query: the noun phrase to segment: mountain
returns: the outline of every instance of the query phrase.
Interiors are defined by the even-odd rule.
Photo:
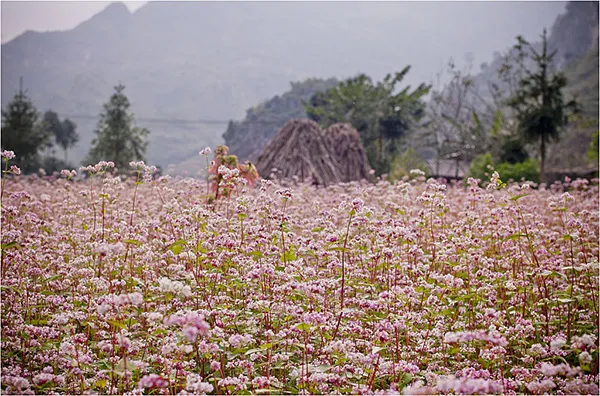
[[[599,113],[599,47],[597,37],[590,50],[583,56],[568,63],[563,70],[568,81],[565,95],[575,97],[581,105],[582,115],[569,126],[559,141],[550,145],[548,152],[548,166],[555,169],[584,168],[590,165],[598,169],[598,163],[592,163],[587,154],[592,140],[599,129],[598,117]]]
[[[549,49],[557,52],[556,66],[560,69],[564,69],[568,64],[581,59],[588,54],[591,49],[598,46],[599,3],[596,1],[591,2],[587,1],[573,1],[566,4],[566,12],[560,15],[554,23],[549,38]]]
[[[597,39],[593,45],[586,54],[579,59],[574,60],[565,66],[564,72],[568,82],[566,94],[575,97],[582,105],[582,110],[585,115],[592,118],[598,118],[599,102],[599,44]]]
[[[240,122],[231,121],[226,130],[223,137],[231,152],[236,154],[241,160],[246,159],[256,161],[258,156],[280,129],[290,120],[300,118],[306,118],[303,103],[309,100],[315,93],[324,91],[337,85],[338,81],[334,79],[325,80],[319,79],[309,79],[303,82],[291,83],[291,89],[281,96],[277,95],[267,101],[247,110],[246,117]]]
[[[77,161],[87,153],[102,106],[109,98],[115,85],[122,82],[140,126],[147,127],[151,132],[148,161],[165,167],[168,163],[178,163],[197,155],[199,148],[220,143],[229,119],[242,119],[247,108],[285,91],[291,81],[302,81],[311,77],[346,78],[364,71],[376,80],[407,65],[413,66],[407,82],[412,85],[431,81],[450,56],[461,57],[469,52],[476,60],[488,59],[493,50],[509,47],[518,33],[530,37],[552,23],[565,6],[564,2],[203,2],[150,2],[132,13],[122,4],[116,2],[72,30],[40,33],[29,31],[2,45],[2,107],[6,105],[18,89],[19,76],[23,76],[25,89],[40,111],[52,109],[76,122],[81,136],[80,142],[70,157]]]
[[[564,12],[558,16],[548,31],[548,50],[556,53],[553,60],[553,66],[559,70],[563,70],[570,65],[578,64],[580,60],[588,55],[598,43],[599,5],[598,1],[571,1],[566,4]],[[497,71],[502,65],[504,60],[502,55],[510,53],[512,45],[517,44],[514,38],[509,47],[506,47],[504,51],[495,51],[492,62],[482,64],[480,72],[474,76],[474,82],[479,88],[481,94],[486,96],[489,92],[487,89],[488,83],[495,83],[502,87],[503,85],[498,78]],[[521,35],[531,43],[536,51],[541,51],[541,42],[540,37],[542,30],[531,36]],[[572,82],[575,75],[571,75],[570,81]],[[530,61],[526,66],[534,66]],[[594,66],[588,61],[588,66]]]

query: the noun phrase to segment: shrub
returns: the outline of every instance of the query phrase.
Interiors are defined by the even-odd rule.
[[[468,176],[473,178],[478,179],[485,181],[489,180],[490,173],[490,167],[493,167],[494,163],[493,164],[492,156],[490,152],[486,152],[485,154],[481,154],[475,157],[472,161],[468,172]]]
[[[520,181],[523,179],[539,183],[540,175],[539,167],[537,161],[533,159],[526,159],[525,161],[513,164],[506,162],[501,163],[497,165],[496,169],[501,176],[502,180],[507,181],[511,180],[516,181]]]
[[[530,158],[517,163],[502,162],[496,165],[494,163],[491,155],[489,152],[479,155],[472,161],[468,174],[468,176],[488,182],[493,168],[497,171],[503,181],[507,181],[511,180],[516,181],[520,181],[524,179],[528,181],[532,181],[538,183],[540,178],[538,164],[536,160]]]
[[[410,171],[414,169],[418,169],[422,171],[427,175],[431,175],[431,170],[429,166],[418,154],[413,148],[409,148],[392,162],[391,171],[389,175],[389,180],[393,181],[396,180],[401,180],[403,177],[410,176]]]

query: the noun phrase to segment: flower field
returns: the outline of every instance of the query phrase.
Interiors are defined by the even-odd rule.
[[[262,179],[252,188],[234,174],[223,175],[231,194],[209,202],[206,181],[147,177],[152,169],[137,163],[138,175],[124,179],[110,173],[107,162],[87,169],[94,177],[83,178],[67,171],[55,176],[7,176],[2,184],[2,380],[3,394],[90,394],[411,394],[456,393],[598,394],[598,184],[579,180],[537,189],[493,180],[489,187],[479,187],[476,181],[448,186],[419,176],[408,182],[349,183],[322,188],[301,184],[284,187]]]

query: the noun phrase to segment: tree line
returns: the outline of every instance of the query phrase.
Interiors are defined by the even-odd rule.
[[[471,175],[485,179],[488,165],[502,165],[504,172],[518,180],[521,176],[544,181],[546,172],[546,156],[548,144],[559,139],[572,117],[580,112],[580,106],[574,99],[566,100],[563,92],[568,82],[563,72],[554,70],[552,60],[556,53],[548,50],[547,35],[544,29],[541,50],[519,36],[512,50],[506,56],[498,74],[501,84],[490,84],[488,95],[480,95],[469,72],[458,70],[452,61],[448,66],[449,81],[442,89],[434,90],[431,85],[422,84],[411,90],[410,85],[401,89],[401,82],[410,69],[409,65],[398,73],[387,75],[382,81],[375,83],[364,74],[344,81],[327,91],[315,93],[304,105],[308,117],[325,127],[338,122],[350,122],[358,131],[368,154],[369,161],[378,175],[397,171],[397,167],[415,166],[414,144],[424,146],[433,151],[437,168],[441,160],[471,163]],[[533,151],[539,159],[530,158],[529,151]],[[437,174],[438,168],[430,172]]]
[[[12,150],[17,155],[14,161],[23,173],[33,173],[42,167],[47,173],[73,167],[68,161],[68,152],[79,140],[76,124],[67,118],[61,120],[57,113],[51,110],[46,111],[42,117],[22,88],[2,111],[1,146],[2,150]],[[127,170],[129,162],[145,160],[149,131],[145,128],[135,127],[134,115],[130,110],[131,104],[124,92],[125,86],[121,84],[114,87],[114,92],[103,107],[89,153],[82,163],[83,165],[94,164],[102,160],[114,162],[116,168],[122,171]],[[64,159],[55,158],[54,144],[63,149]]]
[[[576,101],[565,98],[564,89],[568,83],[564,73],[553,69],[554,52],[549,52],[545,29],[540,48],[517,36],[517,43],[504,57],[504,63],[497,72],[499,83],[488,82],[488,93],[482,95],[469,70],[459,70],[451,60],[446,70],[448,82],[436,89],[431,84],[421,84],[414,88],[401,84],[411,68],[407,65],[400,72],[388,74],[377,83],[364,73],[340,82],[333,80],[316,80],[292,86],[295,95],[278,97],[253,111],[247,116],[268,118],[271,113],[296,114],[295,106],[301,106],[307,116],[325,128],[337,122],[348,122],[358,130],[369,160],[377,175],[387,174],[397,178],[407,174],[410,169],[428,167],[415,150],[427,150],[436,161],[429,173],[438,175],[441,160],[470,164],[470,176],[486,179],[489,165],[503,170],[503,176],[519,180],[522,176],[534,181],[545,180],[547,150],[550,143],[559,140],[566,127],[581,108]],[[22,89],[2,112],[2,149],[16,151],[23,172],[33,172],[42,166],[51,171],[67,167],[68,150],[79,140],[75,124],[67,119],[61,120],[56,113],[49,109],[40,120],[39,114]],[[135,127],[135,120],[123,85],[119,84],[103,108],[85,165],[103,160],[113,161],[118,168],[124,170],[130,161],[144,160],[148,142],[149,130]],[[250,127],[230,123],[224,136],[243,140],[239,132],[253,130],[255,120],[250,118]],[[54,144],[64,150],[64,160],[52,156]],[[598,158],[598,144],[593,139],[589,158]],[[282,121],[279,117],[269,121],[274,125]],[[311,90],[310,96],[301,97]]]

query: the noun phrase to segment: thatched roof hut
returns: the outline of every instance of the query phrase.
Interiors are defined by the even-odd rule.
[[[337,163],[342,174],[342,181],[347,182],[360,180],[364,179],[369,180],[371,177],[370,173],[371,169],[367,157],[366,151],[362,145],[359,133],[350,123],[336,123],[323,131],[325,140]]]
[[[326,142],[322,131],[318,124],[311,120],[305,119],[294,119],[287,122],[283,127],[267,145],[258,158],[256,165],[257,170],[262,177],[269,177],[274,167],[280,172],[278,176],[285,179],[297,176],[301,182],[311,181],[320,185],[329,185],[339,183],[343,180],[339,165],[330,151]]]

